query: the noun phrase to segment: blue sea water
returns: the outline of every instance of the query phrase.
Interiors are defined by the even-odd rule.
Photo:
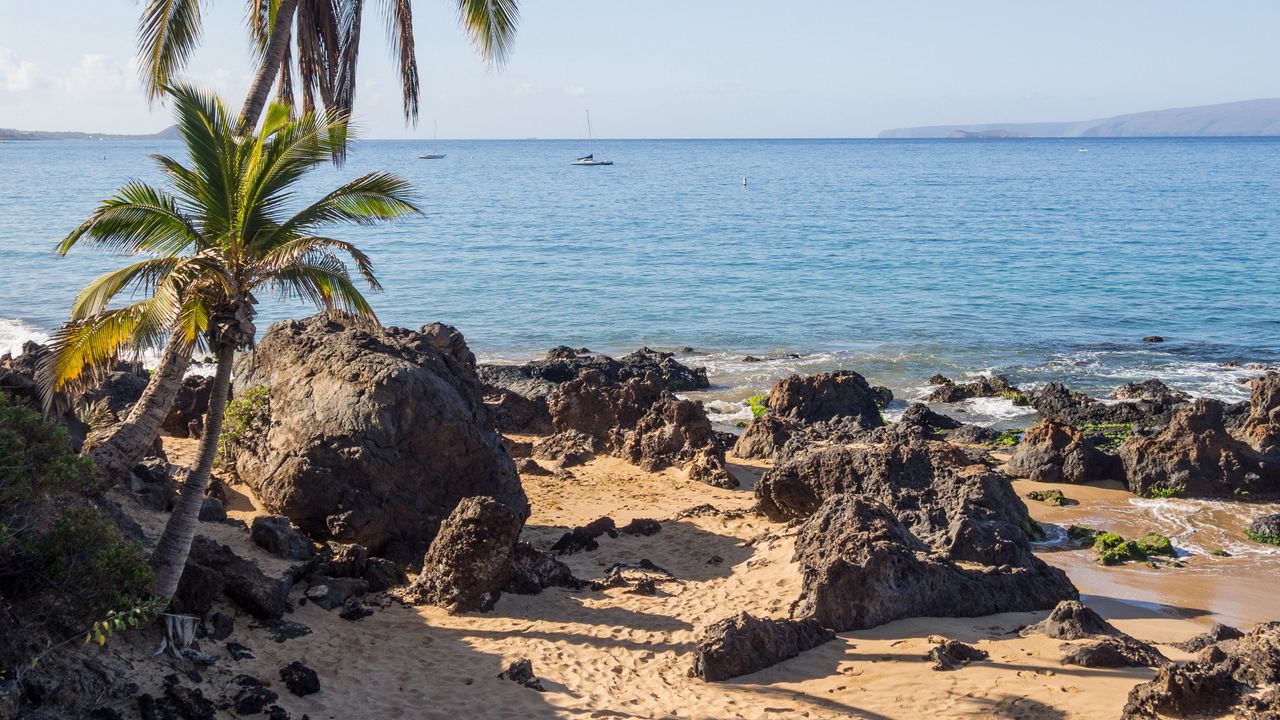
[[[1280,363],[1280,139],[987,140],[983,141],[793,140],[597,141],[596,152],[617,161],[612,167],[572,167],[584,143],[565,141],[457,141],[440,143],[445,160],[419,160],[427,142],[363,141],[341,169],[325,169],[303,185],[301,201],[367,169],[391,170],[412,180],[425,214],[391,226],[334,231],[369,251],[386,290],[372,300],[383,322],[414,327],[438,319],[458,326],[481,357],[519,359],[561,343],[612,352],[641,346],[697,349],[718,387],[707,399],[737,400],[786,372],[850,367],[910,398],[935,371],[959,377],[1002,371],[1027,384],[1059,379],[1100,395],[1124,380],[1158,377],[1183,390],[1235,400],[1247,396],[1245,365]],[[160,179],[146,153],[180,153],[176,141],[0,143],[0,352],[61,322],[78,287],[121,261],[85,247],[59,259],[52,247],[125,180]],[[261,326],[306,309],[263,298]],[[971,411],[997,420],[1016,411],[984,405]],[[764,363],[741,363],[745,353],[772,358]],[[1158,346],[1139,341],[1155,333],[1168,339]]]

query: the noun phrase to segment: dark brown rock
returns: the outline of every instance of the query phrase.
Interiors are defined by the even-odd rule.
[[[1178,643],[1174,643],[1174,646],[1186,652],[1197,653],[1210,646],[1226,640],[1233,640],[1243,637],[1244,633],[1236,628],[1218,623],[1216,623],[1206,632],[1192,637],[1185,641]]]
[[[934,661],[932,669],[936,671],[950,671],[957,670],[973,662],[987,659],[990,655],[985,651],[955,640],[947,639],[930,650],[925,659]]]
[[[801,430],[798,422],[767,413],[753,419],[746,427],[733,446],[732,454],[740,458],[749,459],[772,459],[777,451],[781,449],[791,437]]]
[[[809,376],[792,375],[777,381],[770,390],[768,401],[769,412],[780,417],[806,423],[832,420],[838,417],[851,419],[864,429],[883,425],[877,402],[877,394],[861,374],[851,371],[839,371]]]
[[[177,437],[201,437],[205,417],[208,411],[213,378],[205,375],[193,375],[184,378],[171,407],[161,427],[161,430]]]
[[[279,670],[279,674],[287,689],[293,694],[300,697],[318,693],[321,688],[317,673],[299,661],[294,661]]]
[[[1127,383],[1114,390],[1111,394],[1111,399],[1124,400],[1142,400],[1170,405],[1172,405],[1191,400],[1191,396],[1184,392],[1174,390],[1158,379],[1151,379],[1144,381]]]
[[[1024,537],[1022,541],[1022,563],[976,568],[959,565],[937,553],[909,531],[886,506],[856,494],[832,495],[801,527],[796,542],[795,558],[803,574],[802,595],[791,613],[797,617],[810,617],[838,632],[872,627],[905,617],[973,617],[1005,612],[1048,609],[1065,599],[1075,599],[1079,594],[1062,571],[1049,566],[1031,553]]]
[[[250,538],[257,545],[273,555],[285,559],[303,561],[308,560],[315,555],[315,549],[311,540],[298,530],[293,528],[288,518],[281,516],[267,515],[254,517],[250,529]]]
[[[530,689],[540,692],[546,692],[540,680],[533,672],[532,663],[528,658],[522,658],[513,662],[503,672],[499,673],[498,678],[511,681]]]
[[[514,464],[491,425],[475,371],[455,334],[429,325],[427,334],[396,328],[373,328],[356,322],[316,317],[274,324],[260,340],[255,352],[242,355],[236,365],[236,396],[261,385],[269,398],[233,447],[236,471],[271,511],[289,518],[311,537],[361,543],[375,553],[409,564],[419,559],[441,523],[463,497],[491,495],[523,519],[529,512]]]
[[[514,548],[523,522],[522,518],[505,505],[489,497],[473,497],[462,500],[441,527],[424,558],[422,572],[410,587],[406,595],[408,599],[440,606],[453,613],[492,608],[511,574]]]
[[[559,587],[576,590],[583,588],[587,583],[574,577],[570,568],[550,554],[538,550],[527,542],[519,542],[514,549],[511,574],[504,587],[504,591],[519,594],[536,594],[549,587]]]
[[[220,589],[231,601],[256,618],[263,620],[279,620],[290,607],[288,595],[294,579],[290,573],[280,578],[269,577],[254,563],[239,556],[230,548],[202,536],[195,536],[187,563],[179,583],[178,596],[206,596],[207,592],[201,588],[208,588],[211,583],[221,585]]]
[[[931,384],[939,385],[923,401],[927,403],[953,403],[973,398],[984,397],[1005,397],[1016,398],[1021,402],[1022,395],[1020,390],[1009,382],[1007,377],[1000,375],[989,377],[982,377],[967,383],[956,383],[946,377],[936,376],[931,379]],[[938,379],[942,382],[932,382]]]
[[[1094,611],[1077,600],[1065,600],[1056,605],[1047,618],[1039,623],[1025,627],[1019,632],[1023,636],[1034,634],[1043,634],[1051,638],[1063,640],[1075,640],[1096,636],[1118,636],[1123,634]]]
[[[953,445],[916,434],[893,432],[884,429],[860,444],[817,447],[775,464],[755,486],[760,510],[776,521],[802,518],[815,512],[825,500],[848,492],[884,503],[915,535],[952,559],[979,562],[986,565],[1023,564],[1031,556],[1025,533],[1031,522],[1024,503],[1013,491],[1007,479]]]
[[[832,640],[836,635],[815,620],[759,619],[745,612],[716,622],[707,627],[698,643],[691,675],[707,681],[719,681],[755,672],[796,656],[800,653]]]
[[[1280,491],[1280,475],[1264,467],[1262,456],[1246,443],[1233,437],[1223,423],[1223,404],[1211,399],[1201,399],[1180,406],[1164,430],[1152,436],[1135,435],[1121,445],[1118,452],[1124,467],[1129,488],[1135,494],[1146,495],[1157,489],[1166,489],[1188,497],[1215,497],[1230,496],[1239,491],[1258,495]]]
[[[1009,474],[1041,482],[1056,482],[1079,483],[1116,478],[1120,473],[1118,460],[1097,449],[1071,426],[1046,420],[1026,430],[1009,460],[1008,467]]]
[[[1063,649],[1062,664],[1093,668],[1160,667],[1171,664],[1169,660],[1151,645],[1136,640],[1126,635],[1119,635],[1079,645],[1066,645]]]
[[[571,429],[562,431],[540,439],[534,444],[533,455],[537,458],[551,462],[560,468],[572,467],[586,463],[596,455],[603,443],[594,437]]]

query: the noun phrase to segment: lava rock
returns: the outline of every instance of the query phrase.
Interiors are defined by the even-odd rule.
[[[800,653],[832,640],[836,635],[815,620],[761,619],[744,612],[716,622],[707,627],[698,643],[691,675],[707,681],[719,681],[755,672],[796,656]]]
[[[936,671],[951,671],[959,669],[973,662],[987,659],[990,655],[985,651],[955,640],[948,639],[931,649],[925,659],[934,661],[932,669]]]
[[[540,593],[544,589],[550,587],[561,587],[576,590],[583,588],[586,583],[573,576],[571,569],[549,553],[545,553],[526,542],[518,542],[514,550],[511,575],[503,589],[507,592],[527,595]]]
[[[490,497],[473,497],[463,499],[442,525],[423,560],[423,571],[405,594],[409,600],[441,606],[454,613],[491,608],[511,574],[514,549],[524,519],[505,505]]]
[[[1065,600],[1056,605],[1046,619],[1038,623],[1021,629],[1020,633],[1023,637],[1034,634],[1042,634],[1054,639],[1073,640],[1096,636],[1118,636],[1124,634],[1094,611],[1077,600]]]
[[[879,411],[878,396],[862,375],[852,371],[837,372],[806,376],[793,375],[779,380],[771,388],[767,403],[770,414],[804,423],[827,421],[840,417],[851,419],[863,428],[874,428],[884,424]]]
[[[1040,482],[1056,482],[1079,483],[1115,478],[1120,475],[1121,469],[1117,460],[1097,449],[1071,426],[1051,421],[1044,421],[1026,430],[1009,460],[1008,469],[1010,474]]]
[[[599,546],[597,539],[604,534],[615,539],[619,534],[612,518],[606,516],[597,519],[584,526],[575,527],[561,536],[551,547],[551,551],[560,555],[596,550]]]
[[[1092,668],[1161,667],[1172,663],[1151,645],[1136,640],[1126,635],[1120,635],[1080,645],[1065,646],[1061,664]]]
[[[767,413],[753,419],[745,428],[732,447],[732,454],[740,458],[749,459],[772,459],[777,451],[783,447],[791,437],[800,432],[801,427],[798,422]]]
[[[212,588],[225,594],[232,602],[259,620],[278,619],[290,608],[288,594],[293,582],[291,573],[279,578],[270,578],[254,563],[238,555],[228,547],[202,536],[196,536],[193,541],[187,565],[179,582],[178,597],[206,597]]]
[[[542,692],[546,692],[540,679],[534,674],[531,661],[526,658],[522,658],[510,664],[507,669],[498,674],[498,678],[512,681],[527,688]]]
[[[1234,640],[1243,637],[1244,633],[1236,628],[1219,623],[1215,623],[1207,632],[1200,634],[1180,643],[1174,643],[1174,646],[1186,652],[1196,653],[1208,647],[1226,640]]]
[[[279,670],[279,674],[287,689],[293,694],[301,697],[317,693],[321,688],[317,673],[300,661],[294,661]]]
[[[271,554],[284,559],[303,561],[311,559],[315,554],[315,550],[310,539],[300,531],[292,527],[289,518],[281,516],[268,515],[255,517],[251,523],[250,537],[253,542]]]

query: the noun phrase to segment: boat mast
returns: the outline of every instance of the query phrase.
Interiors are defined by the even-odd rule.
[[[586,117],[588,128],[588,149],[589,155],[593,156],[593,137],[590,118],[589,109],[586,109]]]
[[[433,120],[433,145],[432,154],[437,154],[437,148],[438,142],[437,140],[438,122],[437,120]]]

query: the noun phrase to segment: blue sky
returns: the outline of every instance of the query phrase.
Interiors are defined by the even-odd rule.
[[[366,137],[429,137],[432,118],[438,118],[441,138],[581,137],[583,108],[590,106],[597,134],[604,137],[869,137],[885,128],[910,125],[1083,119],[1144,110],[1280,96],[1280,60],[1275,43],[1280,5],[1272,0],[1220,3],[1186,0],[1079,1],[1070,3],[980,0],[961,2],[815,0],[808,2],[752,0],[525,0],[514,54],[501,72],[485,68],[458,30],[451,0],[418,0],[414,5],[424,101],[419,129],[404,127],[395,77],[378,16],[367,19],[356,111]],[[133,60],[139,3],[132,0],[0,0],[0,127],[147,133],[170,124],[165,109],[148,106],[137,86]],[[189,75],[240,100],[251,72],[243,27],[244,0],[209,0],[204,41],[191,63]]]

